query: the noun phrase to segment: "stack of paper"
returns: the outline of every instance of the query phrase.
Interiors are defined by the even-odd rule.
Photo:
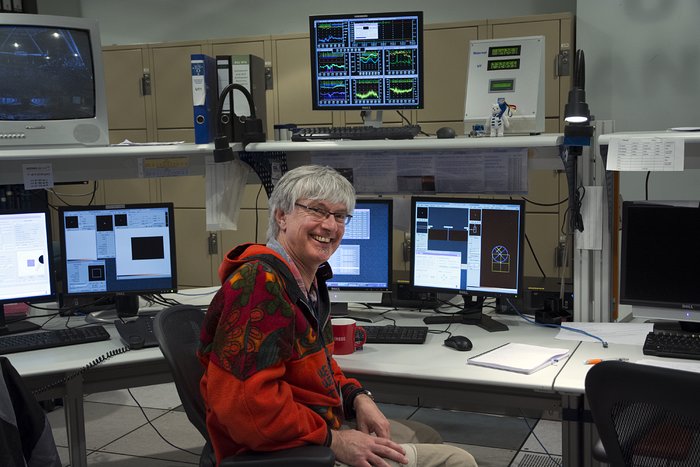
[[[487,352],[471,358],[467,360],[468,364],[481,366],[527,374],[533,373],[545,367],[555,363],[569,354],[569,349],[547,347],[516,343],[510,343]]]

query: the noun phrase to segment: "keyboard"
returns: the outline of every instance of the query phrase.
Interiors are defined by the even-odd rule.
[[[394,326],[388,325],[386,326],[363,326],[367,334],[366,344],[367,343],[411,344],[422,344],[425,342],[429,328],[426,326]]]
[[[19,334],[0,336],[0,354],[6,354],[57,347],[101,341],[110,339],[110,335],[102,325],[92,325],[91,326],[79,327]]]
[[[380,127],[360,126],[334,127],[316,127],[298,128],[293,130],[292,141],[334,140],[342,139],[357,140],[377,140],[388,139],[393,140],[408,139],[412,139],[421,132],[421,128],[419,125],[406,125],[402,126],[384,126]]]
[[[648,332],[643,347],[643,353],[646,355],[700,360],[700,334],[684,334],[672,332],[657,332]]]

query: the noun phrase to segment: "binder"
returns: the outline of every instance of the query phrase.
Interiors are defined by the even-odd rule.
[[[565,348],[554,348],[516,343],[509,343],[466,360],[468,364],[509,371],[526,374],[531,374],[555,363],[569,355],[570,350]]]
[[[195,142],[197,144],[205,144],[213,142],[216,132],[217,81],[216,64],[215,59],[204,54],[191,54],[192,89]]]
[[[254,102],[257,117],[262,121],[262,127],[266,129],[265,63],[263,59],[254,55],[217,55],[216,59],[217,65],[218,88],[217,94],[221,92],[225,86],[231,83],[236,83],[246,88],[250,93]],[[228,95],[222,108],[226,116],[222,116],[225,133],[231,142],[241,142],[245,131],[244,124],[232,116],[252,116],[246,98],[239,90],[233,90],[233,109]]]
[[[216,55],[217,73],[217,97],[225,87],[233,82],[233,76],[232,55]],[[222,111],[219,117],[218,125],[223,129],[223,134],[227,136],[229,141],[233,141],[231,118],[230,95],[227,95],[222,106]]]

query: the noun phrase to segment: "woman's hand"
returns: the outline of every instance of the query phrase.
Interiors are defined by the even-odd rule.
[[[373,400],[367,394],[360,394],[355,397],[354,404],[354,408],[356,415],[356,419],[357,429],[364,433],[373,434],[381,438],[390,439],[390,423]]]
[[[407,464],[409,460],[405,455],[404,449],[398,444],[388,439],[370,435],[354,429],[332,431],[332,441],[330,446],[334,453],[337,460],[346,464],[358,467],[390,467],[390,464],[384,459],[389,459],[402,464]]]

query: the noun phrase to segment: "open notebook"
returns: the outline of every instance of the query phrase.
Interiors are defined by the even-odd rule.
[[[526,374],[530,374],[555,363],[565,357],[570,353],[569,349],[547,347],[516,343],[509,343],[474,357],[467,359],[468,364],[516,372]]]

